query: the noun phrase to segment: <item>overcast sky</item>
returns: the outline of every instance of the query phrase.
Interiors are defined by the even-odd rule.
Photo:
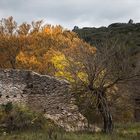
[[[63,27],[71,29],[76,25],[76,26],[83,27],[91,26],[92,27],[107,26],[112,23],[117,22],[127,22],[130,18],[134,20],[134,22],[140,22],[140,0],[0,0],[0,19],[5,18],[9,16],[13,16],[15,20],[19,23],[23,22],[25,21],[30,22],[33,20],[38,20],[43,19],[45,23],[56,24],[61,24]]]

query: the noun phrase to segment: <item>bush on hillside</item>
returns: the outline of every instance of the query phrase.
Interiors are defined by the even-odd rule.
[[[5,104],[7,105],[2,105],[0,109],[0,124],[1,128],[2,128],[7,131],[10,132],[8,131],[25,130],[31,129],[33,130],[42,129],[46,126],[45,125],[46,120],[43,115],[30,110],[30,109],[25,106],[13,105],[10,103]]]

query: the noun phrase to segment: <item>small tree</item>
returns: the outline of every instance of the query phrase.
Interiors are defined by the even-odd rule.
[[[91,47],[87,45],[76,47],[74,47],[64,52],[66,59],[69,63],[70,64],[66,65],[65,70],[66,71],[70,73],[74,80],[73,85],[74,89],[78,90],[80,89],[85,92],[83,93],[89,94],[95,97],[94,103],[96,103],[96,107],[97,107],[103,119],[104,127],[104,132],[108,133],[113,131],[113,126],[112,116],[108,103],[108,95],[107,97],[108,90],[119,84],[126,84],[133,80],[133,81],[139,78],[140,71],[140,67],[138,66],[134,68],[135,67],[132,67],[134,64],[131,54],[128,49],[126,45],[118,42],[110,41],[111,42],[107,41],[103,44],[104,45],[97,48],[99,49],[91,48]],[[89,97],[91,96],[86,96]]]

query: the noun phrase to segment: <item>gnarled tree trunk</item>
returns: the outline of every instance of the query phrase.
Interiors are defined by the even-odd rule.
[[[98,108],[100,112],[103,119],[104,127],[103,131],[106,133],[111,133],[113,130],[113,125],[112,116],[108,106],[107,99],[105,95],[104,91],[98,91],[97,95],[98,103]]]

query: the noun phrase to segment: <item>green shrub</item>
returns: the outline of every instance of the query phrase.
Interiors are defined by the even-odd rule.
[[[7,103],[7,104],[2,106],[0,109],[0,123],[1,127],[4,127],[2,128],[9,132],[19,130],[24,130],[33,129],[31,130],[43,129],[45,126],[46,120],[43,115],[36,112],[32,111],[28,108],[26,106],[12,105],[11,103]]]
[[[3,105],[4,111],[7,113],[11,112],[13,108],[12,102],[9,102],[5,105]]]

